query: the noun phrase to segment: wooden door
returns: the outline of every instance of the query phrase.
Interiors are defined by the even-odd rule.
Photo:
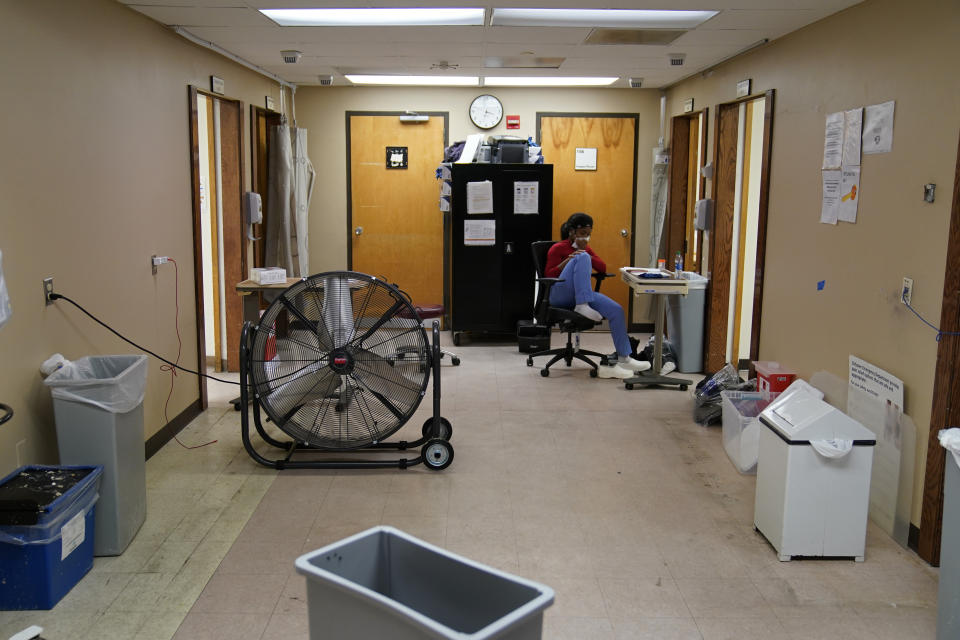
[[[704,111],[685,114],[672,118],[670,147],[671,155],[667,209],[664,227],[663,256],[671,269],[676,252],[680,251],[684,257],[684,270],[700,272],[703,232],[695,229],[693,225],[695,202],[704,195],[704,180],[700,174],[700,169],[706,160],[706,126],[708,112]]]
[[[554,165],[553,238],[559,239],[559,226],[574,212],[586,212],[594,218],[594,230],[589,246],[606,262],[609,273],[634,263],[634,236],[637,163],[637,128],[639,116],[632,114],[592,114],[588,115],[538,114],[538,133],[545,161]],[[603,282],[602,292],[622,305],[629,319],[630,290],[618,277]],[[575,170],[575,157],[577,148],[597,148],[596,170]]]
[[[348,228],[349,238],[348,267],[353,270],[383,278],[409,294],[415,304],[441,303],[443,298],[443,216],[439,209],[440,183],[435,176],[446,142],[446,114],[434,114],[425,122],[401,122],[398,114],[369,114],[347,113],[347,141],[349,157],[348,194]],[[387,147],[405,147],[407,167],[403,168],[388,168]]]
[[[209,103],[211,117],[206,119],[211,148],[211,158],[218,158],[220,163],[219,172],[215,170],[210,175],[220,175],[219,184],[205,185],[210,192],[207,196],[222,212],[224,313],[227,342],[226,353],[219,354],[229,371],[239,371],[239,341],[242,324],[242,304],[234,289],[236,284],[247,277],[247,261],[241,203],[242,195],[242,166],[240,152],[242,145],[242,102],[226,98],[188,87],[188,95],[190,114],[191,170],[193,189],[193,207],[195,250],[196,297],[198,340],[198,362],[200,367],[206,367],[205,318],[203,270],[204,260],[211,260],[214,256],[204,255],[203,246],[201,190],[199,96],[203,95]],[[200,378],[201,404],[206,408],[206,392],[205,379]],[[215,121],[219,126],[215,133]],[[216,229],[215,220],[211,228]]]
[[[939,566],[939,562],[942,539],[942,522],[944,502],[944,477],[946,464],[952,464],[938,439],[939,430],[960,425],[960,325],[960,209],[960,147],[958,153],[955,176],[944,285],[942,299],[940,326],[943,333],[939,338],[936,364],[931,418],[927,451],[922,508],[917,551],[920,556],[934,566]]]
[[[751,96],[718,107],[715,149],[713,189],[715,204],[714,224],[710,232],[709,268],[708,273],[710,278],[706,324],[705,371],[717,371],[732,359],[735,366],[739,365],[737,356],[728,353],[731,343],[737,344],[731,337],[731,331],[738,328],[735,313],[740,309],[736,296],[731,300],[731,285],[747,278],[751,279],[750,295],[751,307],[749,311],[751,317],[749,359],[757,360],[758,352],[765,254],[766,227],[774,92],[770,90],[764,94]],[[736,201],[743,185],[740,174],[743,161],[742,152],[739,148],[741,109],[745,104],[759,99],[764,99],[763,131],[752,131],[751,136],[762,136],[760,170],[757,177],[759,197],[757,207],[754,268],[751,273],[733,272],[734,264],[743,264],[739,249],[735,261],[734,246],[743,246],[739,223],[743,201]],[[741,286],[735,286],[734,291],[739,294]]]
[[[254,267],[263,267],[265,250],[264,239],[265,232],[270,215],[267,199],[267,190],[269,170],[269,129],[282,123],[282,117],[280,113],[251,105],[251,191],[258,193],[261,197],[262,213],[262,223],[252,225],[252,236],[257,239],[252,242],[252,263]]]

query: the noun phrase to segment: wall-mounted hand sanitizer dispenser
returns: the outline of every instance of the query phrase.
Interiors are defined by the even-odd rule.
[[[252,225],[262,223],[262,203],[260,194],[253,192],[245,192],[243,200],[245,216],[245,220],[247,227],[247,237],[252,241],[256,241],[260,239],[252,235]]]

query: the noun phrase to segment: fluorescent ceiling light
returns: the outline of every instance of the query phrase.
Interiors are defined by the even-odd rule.
[[[548,77],[515,76],[511,77],[485,77],[484,86],[607,86],[617,81],[619,77]]]
[[[493,8],[490,26],[535,26],[558,27],[588,27],[686,29],[695,27],[716,15],[717,11],[671,10],[586,9]]]
[[[356,75],[350,74],[345,76],[352,84],[381,85],[451,86],[478,86],[480,79],[476,76],[423,76],[401,75]]]
[[[317,8],[305,9],[260,9],[260,12],[281,26],[463,26],[483,26],[485,18],[485,10],[481,8],[337,8],[333,9]]]

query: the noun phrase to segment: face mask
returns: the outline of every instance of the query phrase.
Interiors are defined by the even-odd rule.
[[[584,237],[575,237],[572,243],[575,246],[581,246],[579,245],[585,246],[589,243],[591,236],[586,236]],[[581,242],[578,241],[583,241]]]

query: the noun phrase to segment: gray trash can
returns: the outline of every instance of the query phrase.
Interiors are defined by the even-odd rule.
[[[960,429],[954,428],[940,431],[940,441],[947,450],[945,465],[944,491],[938,596],[937,638],[943,640],[960,637],[960,466],[960,462],[957,458],[960,454],[960,442],[955,441],[960,435]],[[949,442],[945,436],[949,437],[947,432],[953,432],[953,442]]]
[[[448,552],[391,527],[381,525],[299,557],[296,561],[296,570],[307,577],[307,601],[311,639],[389,638],[393,640],[438,639],[478,640],[492,638],[499,640],[537,640],[541,638],[543,610],[552,604],[555,595],[549,587],[504,573]]]
[[[143,355],[87,356],[69,363],[49,376],[45,382],[52,391],[60,463],[64,465],[102,465],[104,469],[98,502],[94,544],[94,556],[119,555],[124,551],[145,520],[146,510],[146,490],[143,403],[147,369],[147,357]]]
[[[705,301],[705,295],[708,279],[694,272],[683,271],[683,278],[688,280],[688,295],[667,295],[667,334],[674,348],[677,358],[677,371],[684,373],[694,373],[701,372],[703,368],[703,344]]]

